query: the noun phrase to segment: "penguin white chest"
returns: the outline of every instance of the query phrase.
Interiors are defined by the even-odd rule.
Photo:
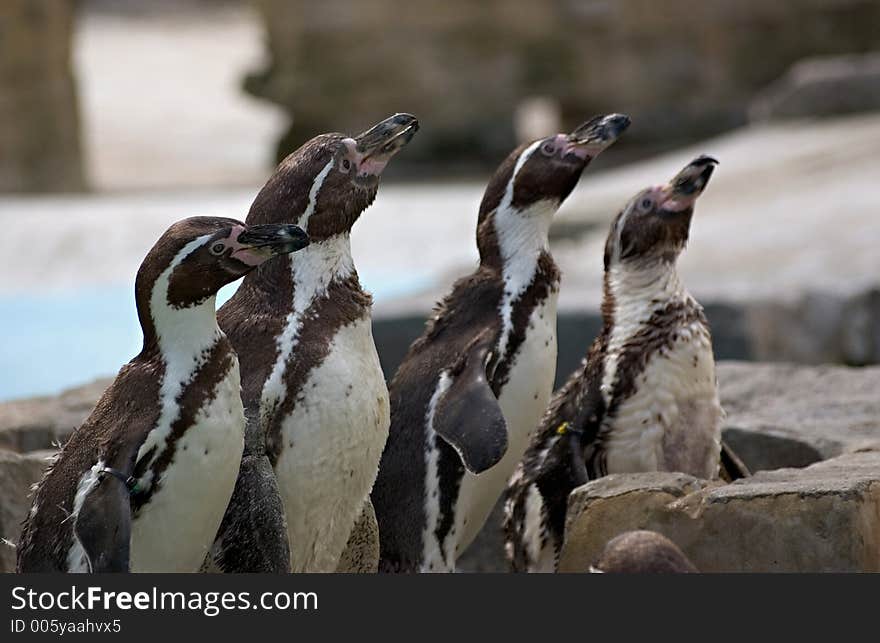
[[[212,398],[197,413],[194,422],[177,441],[173,459],[161,475],[160,484],[147,503],[133,516],[131,540],[131,570],[135,572],[197,572],[212,544],[233,491],[243,450],[245,421],[240,392],[239,364],[236,359],[224,378],[215,387]]]
[[[694,323],[678,331],[677,338],[669,348],[654,354],[636,380],[634,392],[621,404],[617,412],[603,432],[608,431],[605,441],[607,472],[612,473],[662,470],[684,472],[701,478],[712,478],[717,475],[720,450],[720,431],[723,414],[718,395],[711,341],[707,331],[700,323]]]
[[[299,395],[294,411],[282,420],[281,431],[282,449],[275,468],[286,516],[291,553],[291,571],[334,571],[352,529],[372,488],[390,425],[388,393],[371,332],[371,322],[368,316],[338,330],[323,361],[311,371]]]
[[[531,314],[524,339],[513,359],[509,372],[509,377],[500,394],[499,401],[508,428],[508,448],[500,463],[478,475],[466,472],[462,481],[456,515],[456,532],[460,534],[457,546],[459,554],[471,543],[484,524],[529,444],[530,438],[545,410],[551,396],[555,377],[557,350],[556,324],[558,291],[552,290],[549,295]]]

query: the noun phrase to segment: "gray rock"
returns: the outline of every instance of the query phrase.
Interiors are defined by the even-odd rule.
[[[379,537],[378,526],[372,502],[368,498],[364,505],[362,513],[352,530],[345,549],[336,568],[336,573],[376,573],[378,569],[379,553]]]
[[[87,384],[69,389],[56,396],[47,396],[10,401],[0,404],[0,447],[22,453],[42,449],[50,449],[59,443],[64,443],[72,432],[76,428],[84,421],[111,380],[107,379],[99,379]]]
[[[852,297],[846,302],[843,317],[840,348],[843,360],[846,364],[857,365],[864,365],[880,363],[880,289],[874,288]]]
[[[880,367],[852,368],[836,366],[799,366],[787,364],[762,364],[739,362],[720,362],[717,367],[722,403],[727,415],[724,425],[724,437],[752,471],[803,466],[848,452],[869,448],[880,448]]]
[[[54,451],[40,451],[22,455],[0,448],[0,524],[0,573],[14,572],[15,568],[15,551],[12,545],[17,542],[21,532],[21,526],[31,506],[31,486],[41,479],[50,459],[54,455]]]
[[[880,572],[880,452],[865,452],[844,455],[806,468],[769,471],[726,485],[674,473],[612,475],[592,482],[574,491],[569,500],[566,539],[560,559],[560,571],[586,571],[602,550],[607,541],[626,530],[647,529],[661,533],[677,544],[701,572]]]
[[[770,361],[790,361],[802,363],[843,363],[856,366],[880,363],[880,290],[874,287],[842,295],[831,290],[819,292],[806,291],[793,300],[759,300],[747,302],[743,305],[743,319],[754,359]]]
[[[593,566],[593,571],[600,573],[636,573],[640,574],[697,573],[698,571],[676,545],[666,537],[653,531],[638,530],[625,532],[609,541]]]
[[[864,55],[853,55],[811,58],[798,62],[780,79],[758,95],[749,107],[750,119],[760,121],[825,116],[875,110],[880,109],[880,53],[872,53]]]

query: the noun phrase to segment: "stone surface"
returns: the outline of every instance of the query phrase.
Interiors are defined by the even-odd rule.
[[[788,364],[768,364],[720,361],[717,368],[722,401],[727,414],[723,431],[724,438],[753,472],[788,467],[804,467],[842,454],[869,448],[880,449],[880,367],[858,369],[834,366],[805,367]],[[499,572],[507,571],[501,531],[501,505],[499,501],[481,533],[459,560],[458,568],[462,571]],[[665,474],[657,474],[667,495],[678,493]]]
[[[0,5],[0,192],[77,191],[85,188],[80,146],[77,93],[71,68],[71,47],[73,32],[75,2],[71,0],[4,0]]]
[[[58,442],[64,444],[72,431],[80,425],[91,411],[100,396],[110,383],[110,379],[99,379],[84,385],[69,389],[57,396],[48,396],[10,401],[0,404],[0,449],[6,449],[22,452],[53,448]]]
[[[783,77],[763,91],[753,100],[749,110],[750,119],[759,121],[817,117],[876,110],[880,109],[880,53],[873,53],[861,56],[842,56],[811,58],[796,63]]]
[[[596,111],[626,108],[636,124],[621,145],[691,140],[743,123],[751,95],[784,73],[788,67],[805,56],[862,52],[877,48],[880,5],[873,0],[791,0],[787,2],[708,0],[695,4],[689,0],[670,0],[660,5],[642,0],[601,0],[543,3],[521,0],[481,2],[458,0],[430,4],[348,0],[317,4],[303,0],[258,0],[267,30],[270,61],[264,73],[251,77],[247,88],[282,105],[292,115],[292,127],[280,146],[284,152],[315,132],[363,127],[363,115],[377,118],[395,111],[412,111],[427,125],[396,165],[413,165],[423,161],[448,161],[493,163],[513,145],[516,104],[539,97],[554,97],[566,123],[573,125]]]
[[[12,546],[17,542],[21,531],[21,525],[30,508],[30,500],[31,486],[40,480],[54,451],[38,451],[24,455],[19,454],[0,448],[0,503],[0,565],[0,573],[11,572],[15,570],[15,551]]]
[[[786,364],[761,364],[738,362],[720,362],[717,368],[722,404],[727,414],[724,423],[724,436],[753,472],[764,469],[803,466],[842,454],[868,448],[880,449],[880,367],[850,368],[829,365],[809,367]]]
[[[378,525],[372,503],[368,497],[361,515],[353,528],[345,549],[336,568],[336,573],[377,573],[378,565],[380,551],[379,546],[379,536]]]
[[[724,437],[752,471],[804,466],[842,454],[869,448],[880,448],[880,367],[856,368],[719,361],[718,372],[722,401],[727,413],[724,426]],[[12,401],[0,404],[0,447],[22,452],[49,448],[57,441],[63,442],[88,414],[109,381],[105,379],[72,389],[60,395]],[[498,572],[507,570],[501,532],[501,506],[499,502],[484,528],[459,561],[458,569],[467,572]],[[367,512],[352,536],[343,568],[349,571],[373,571],[379,553],[375,521]],[[410,341],[394,333],[396,326],[379,321],[375,335],[384,367],[390,375]],[[580,359],[580,354],[559,354],[567,373]],[[421,321],[411,320],[407,333],[416,335],[421,330]]]
[[[594,564],[592,571],[603,573],[651,574],[686,573],[697,573],[698,571],[677,546],[664,536],[652,531],[628,531],[617,536],[608,542]]]
[[[701,572],[880,572],[880,452],[865,452],[845,455],[804,468],[769,471],[727,485],[702,481],[682,474],[664,473],[612,475],[592,482],[574,491],[570,497],[565,542],[560,561],[560,571],[578,572],[587,570],[609,539],[625,531],[642,528],[657,531],[675,542]]]

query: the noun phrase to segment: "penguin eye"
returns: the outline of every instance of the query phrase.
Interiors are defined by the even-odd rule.
[[[650,210],[653,206],[653,201],[648,197],[642,199],[639,205],[642,211],[646,211]]]
[[[211,254],[218,256],[222,254],[225,250],[225,245],[219,242],[212,245],[210,249]]]
[[[542,152],[547,155],[554,155],[556,148],[554,143],[548,141],[542,145]]]
[[[347,172],[349,171],[351,167],[351,163],[349,159],[345,158],[343,158],[341,162],[341,166],[344,171]]]

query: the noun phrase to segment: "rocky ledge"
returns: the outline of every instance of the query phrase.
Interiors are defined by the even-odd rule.
[[[610,475],[579,488],[570,495],[565,543],[560,560],[560,572],[585,572],[598,556],[608,540],[627,530],[642,529],[657,531],[675,542],[701,572],[880,572],[880,452],[849,453],[802,469],[792,468],[761,472],[750,478],[725,485],[675,473]]]
[[[737,362],[719,362],[718,375],[726,416],[724,435],[756,475],[726,486],[671,472],[608,476],[576,490],[570,499],[567,543],[562,558],[563,571],[584,571],[611,537],[630,529],[652,529],[666,535],[686,553],[701,571],[880,571],[880,367],[859,368]],[[87,416],[108,382],[101,379],[55,396],[0,403],[0,537],[13,544],[18,539],[20,524],[28,511],[30,486],[39,479],[54,449]],[[478,538],[460,562],[463,571],[505,571],[497,510]],[[343,568],[361,570],[361,560],[376,548],[375,531],[367,528],[363,537],[354,541]],[[0,572],[13,570],[15,550],[5,545],[0,546]],[[368,507],[363,520],[369,528],[373,525]]]

